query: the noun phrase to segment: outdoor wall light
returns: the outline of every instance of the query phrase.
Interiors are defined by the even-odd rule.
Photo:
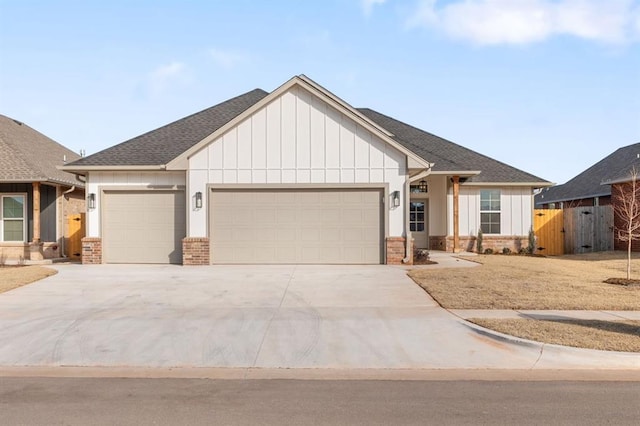
[[[94,193],[90,193],[87,198],[87,201],[88,209],[95,209],[96,205],[96,194]]]
[[[392,205],[395,207],[399,207],[400,205],[400,191],[394,191],[392,194]]]
[[[419,192],[423,193],[427,193],[428,191],[428,187],[427,183],[424,179],[419,182],[418,187]]]
[[[202,208],[203,204],[202,199],[202,192],[199,192],[199,191],[195,193],[195,207],[198,209]]]

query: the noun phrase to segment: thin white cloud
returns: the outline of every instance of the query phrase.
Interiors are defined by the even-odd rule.
[[[361,0],[361,5],[363,12],[366,17],[370,16],[375,6],[384,4],[387,0]]]
[[[245,53],[237,51],[220,49],[218,48],[213,48],[208,51],[210,57],[215,61],[215,63],[224,68],[229,69],[236,67],[239,64],[245,62],[250,58]]]
[[[613,44],[637,40],[640,33],[637,20],[640,1],[635,0],[457,0],[440,5],[437,0],[421,0],[414,14],[407,22],[410,27],[421,26],[437,29],[452,38],[459,39],[482,45],[511,44],[517,45],[539,42],[557,35],[568,35],[584,39]]]
[[[148,77],[149,89],[152,95],[157,95],[165,91],[171,83],[178,81],[185,81],[185,73],[187,68],[184,63],[175,61],[168,64],[160,66],[151,72]]]

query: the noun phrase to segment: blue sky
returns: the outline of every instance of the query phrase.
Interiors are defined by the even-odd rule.
[[[59,1],[0,0],[0,113],[26,123],[75,151],[95,152],[258,87],[270,91],[296,74],[305,74],[356,107],[371,108],[549,180],[562,183],[620,147],[640,141],[640,0],[453,0],[183,1],[144,0]]]

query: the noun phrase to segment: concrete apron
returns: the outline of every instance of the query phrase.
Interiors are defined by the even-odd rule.
[[[407,276],[404,267],[374,266],[227,266],[196,267],[129,265],[59,265],[59,274],[36,283],[0,295],[0,366],[179,367],[342,369],[539,369],[640,368],[638,355],[574,349],[531,343],[486,333],[443,310]]]

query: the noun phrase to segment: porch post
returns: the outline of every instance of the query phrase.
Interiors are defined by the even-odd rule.
[[[457,252],[459,248],[459,176],[453,176],[453,253]]]
[[[39,261],[44,259],[43,250],[43,245],[41,241],[41,235],[40,198],[40,182],[32,182],[33,192],[33,205],[32,209],[33,213],[33,236],[32,241],[29,245],[29,259],[32,261]]]
[[[40,202],[40,182],[32,182],[33,190],[33,243],[40,243],[41,237]]]

